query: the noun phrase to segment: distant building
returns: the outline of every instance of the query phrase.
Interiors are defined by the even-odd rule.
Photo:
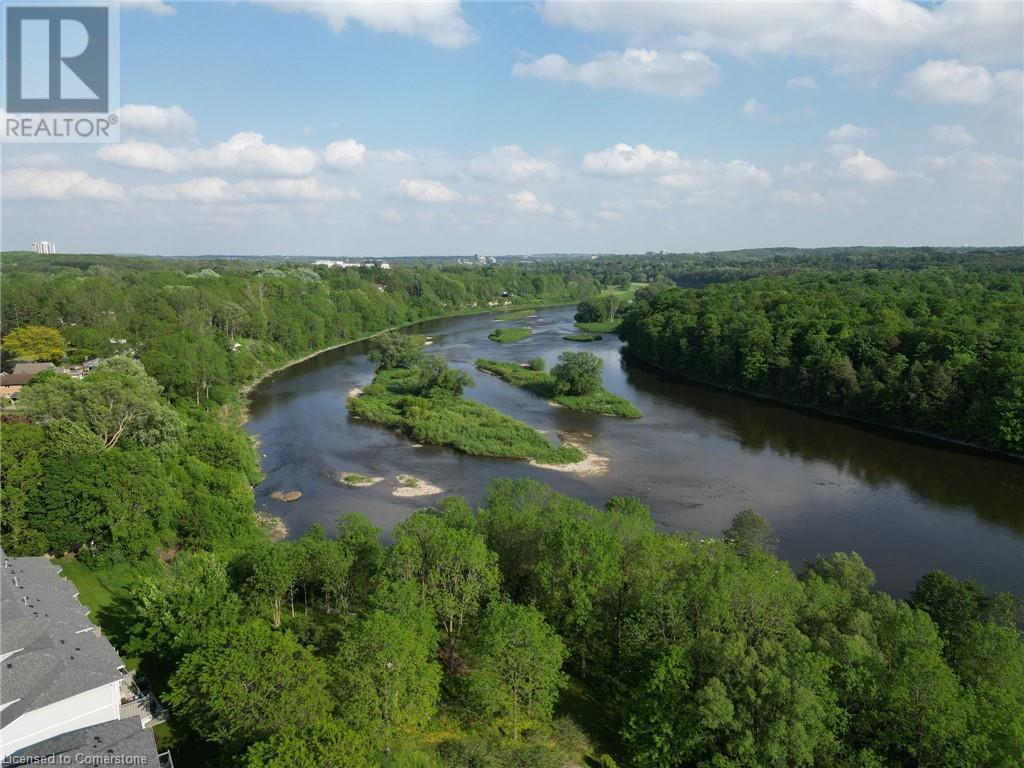
[[[61,576],[60,568],[44,557],[9,558],[0,550],[0,612],[3,616],[3,630],[0,634],[0,710],[3,714],[0,730],[0,758],[4,765],[66,764],[52,759],[67,760],[67,764],[95,764],[89,758],[100,755],[106,765],[171,765],[169,754],[158,755],[151,727],[166,714],[151,695],[141,693],[113,646],[88,619],[89,610],[78,601],[76,586]]]
[[[463,265],[481,265],[496,264],[497,260],[494,256],[490,257],[483,255],[475,254],[472,258],[458,259],[456,263]]]
[[[390,263],[384,260],[374,259],[364,259],[352,261],[344,260],[321,259],[314,262],[315,266],[325,266],[333,268],[348,268],[375,267],[386,270],[390,269]]]
[[[32,250],[37,253],[42,254],[56,254],[55,243],[47,241],[32,242]]]

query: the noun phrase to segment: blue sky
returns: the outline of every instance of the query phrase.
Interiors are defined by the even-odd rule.
[[[403,256],[416,254],[704,250],[775,245],[900,244],[1021,244],[1024,240],[1022,170],[1022,4],[874,2],[742,3],[170,3],[143,0],[121,5],[121,143],[114,145],[7,145],[3,151],[3,249],[23,248],[36,239],[53,240],[62,251]]]

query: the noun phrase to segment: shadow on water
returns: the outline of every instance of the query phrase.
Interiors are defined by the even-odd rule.
[[[623,362],[622,367],[631,387],[666,398],[729,431],[745,451],[756,453],[765,451],[810,462],[825,462],[873,489],[898,483],[921,499],[941,509],[972,511],[987,521],[1024,534],[1024,469],[1019,463],[983,457],[959,451],[917,444],[868,428],[812,416],[795,409],[729,393],[709,387],[662,379],[654,372]]]

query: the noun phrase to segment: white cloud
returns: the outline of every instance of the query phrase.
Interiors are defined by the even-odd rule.
[[[121,8],[128,10],[137,9],[147,11],[154,15],[161,16],[168,16],[175,15],[176,11],[173,7],[162,0],[121,0],[120,4]]]
[[[324,21],[334,32],[342,32],[350,21],[356,21],[377,32],[397,34],[423,39],[437,46],[447,48],[462,48],[476,41],[476,34],[463,18],[461,6],[458,0],[401,1],[377,2],[334,0],[330,2],[306,2],[299,0],[278,0],[269,4],[278,10],[305,13]]]
[[[964,126],[959,125],[935,125],[931,126],[930,131],[931,135],[935,141],[942,143],[958,145],[970,145],[975,143],[975,139]]]
[[[790,89],[801,89],[816,90],[818,86],[814,77],[806,75],[790,78],[786,83],[786,87]]]
[[[835,145],[831,150],[840,158],[838,170],[841,177],[869,184],[880,184],[890,182],[896,178],[897,174],[886,166],[885,162],[867,154],[861,149],[847,145]]]
[[[667,187],[696,190],[721,189],[725,187],[766,187],[774,183],[771,174],[755,165],[744,160],[734,160],[724,163],[717,163],[707,159],[693,161],[688,159],[680,162],[678,172],[658,177],[657,182]]]
[[[128,141],[103,146],[96,153],[97,157],[106,162],[124,167],[170,173],[186,170],[189,166],[189,153],[185,150],[165,147],[159,144],[147,142]]]
[[[148,200],[169,201],[185,201],[204,204],[226,202],[231,201],[231,184],[226,179],[214,177],[201,177],[174,184],[164,185],[146,185],[135,188],[133,192],[137,197]]]
[[[904,87],[908,94],[920,100],[943,104],[982,104],[991,100],[994,89],[994,81],[989,71],[984,66],[963,64],[957,60],[940,61],[930,60],[908,74],[904,79]]]
[[[324,158],[325,164],[332,168],[344,170],[349,170],[363,164],[366,158],[366,146],[353,139],[347,139],[329,144],[324,151]]]
[[[314,177],[291,179],[253,179],[233,182],[217,177],[200,177],[175,184],[139,186],[133,190],[133,195],[149,200],[164,201],[180,201],[204,204],[234,203],[260,201],[281,201],[322,202],[346,199],[359,199],[359,194],[353,190],[346,191],[324,186]]]
[[[389,163],[400,163],[411,162],[414,158],[407,152],[400,149],[391,149],[389,150],[367,150],[367,159],[370,161],[378,161]]]
[[[459,200],[462,196],[439,181],[430,179],[401,179],[396,190],[398,195],[412,201],[423,203],[447,203]]]
[[[310,150],[302,147],[285,147],[264,142],[262,134],[253,132],[236,133],[228,141],[218,144],[210,150],[196,150],[197,166],[206,169],[226,170],[241,173],[251,173],[288,176],[306,176],[315,169],[317,162],[316,154]]]
[[[492,148],[487,154],[473,158],[469,163],[469,173],[476,178],[509,183],[518,183],[535,178],[553,180],[559,178],[558,170],[554,163],[532,156],[517,144]]]
[[[1009,184],[1018,180],[1024,170],[1020,159],[1005,155],[979,152],[973,149],[964,149],[950,155],[925,158],[925,164],[929,171],[945,176],[959,183],[968,182],[989,186]]]
[[[162,107],[154,105],[138,105],[130,104],[122,107],[119,111],[121,128],[159,135],[188,135],[195,134],[197,130],[197,124],[194,118],[178,105],[173,105],[169,107]]]
[[[303,147],[285,147],[265,142],[261,133],[242,132],[208,149],[169,148],[159,144],[142,142],[128,142],[106,145],[97,152],[97,157],[107,162],[136,169],[175,172],[190,170],[211,171],[224,171],[245,175],[308,176],[317,166],[317,154]]]
[[[62,167],[63,163],[61,159],[58,155],[51,153],[35,153],[23,155],[12,155],[9,147],[4,158],[4,165],[5,169],[25,168],[45,168],[49,169]]]
[[[584,172],[595,175],[614,176],[627,176],[652,172],[669,172],[679,164],[679,157],[676,152],[669,150],[656,150],[645,144],[632,145],[620,143],[610,148],[584,155],[582,166]]]
[[[583,64],[573,64],[559,54],[548,54],[527,63],[516,63],[512,73],[518,77],[531,77],[540,79],[583,84],[596,89],[617,89],[675,96],[696,96],[718,82],[719,67],[703,53],[693,51],[675,52],[631,48],[621,52],[606,52]]]
[[[554,207],[551,203],[541,201],[533,191],[526,190],[517,193],[509,194],[507,198],[513,210],[525,213],[540,213],[549,214],[554,212]]]
[[[833,129],[828,132],[827,137],[830,141],[843,143],[853,141],[860,139],[874,138],[878,134],[874,130],[849,123],[845,123],[837,128]]]
[[[35,168],[17,168],[3,173],[3,198],[8,199],[35,199],[57,201],[77,199],[111,201],[122,201],[125,197],[123,186],[103,178],[94,177],[82,171],[74,170],[59,170]]]
[[[324,161],[327,166],[339,170],[350,170],[370,162],[380,161],[390,163],[407,162],[412,159],[410,155],[402,150],[397,149],[389,150],[371,150],[356,140],[352,138],[333,142],[326,147],[324,153]]]
[[[583,169],[585,173],[614,177],[649,177],[665,188],[684,192],[689,202],[711,203],[735,199],[755,190],[771,186],[774,180],[769,172],[744,160],[734,160],[722,163],[706,159],[681,158],[675,151],[654,149],[646,145],[617,144],[613,147],[583,156]]]
[[[541,8],[542,15],[549,23],[573,26],[578,29],[620,34],[635,40],[663,39],[674,35],[678,45],[697,50],[721,50],[743,57],[758,54],[816,56],[836,61],[843,70],[869,70],[884,66],[896,56],[918,50],[937,49],[977,58],[1016,60],[1020,54],[1020,31],[1024,18],[1020,2],[989,3],[945,2],[932,7],[908,0],[881,2],[860,2],[856,0],[835,0],[828,2],[741,2],[611,3],[547,2]]]
[[[740,110],[743,115],[750,116],[754,116],[765,111],[764,105],[754,98],[750,98],[745,101]]]

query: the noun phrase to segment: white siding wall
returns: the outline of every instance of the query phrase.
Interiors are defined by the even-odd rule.
[[[0,734],[0,759],[5,758],[13,752],[57,735],[93,725],[119,719],[120,709],[120,681],[113,682],[23,714],[12,722],[4,721]]]

